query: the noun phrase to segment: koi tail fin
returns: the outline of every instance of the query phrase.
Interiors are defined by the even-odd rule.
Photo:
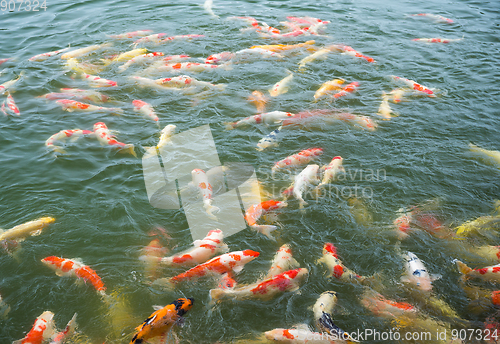
[[[119,150],[119,153],[125,154],[128,153],[134,156],[135,157],[137,157],[137,155],[134,149],[134,145],[132,144],[128,144],[124,146]]]
[[[277,229],[277,226],[271,225],[253,225],[251,226],[250,226],[253,230],[262,234],[263,234],[273,241],[277,241],[276,240],[271,234],[271,232]]]
[[[462,262],[458,260],[455,260],[455,262],[457,265],[458,271],[464,275],[464,277],[473,270],[474,269],[472,269]]]
[[[217,207],[207,203],[205,205],[205,209],[208,216],[210,218],[216,221],[218,221],[217,217],[213,214],[214,212],[216,213],[220,211],[220,208]]]
[[[227,130],[233,130],[235,127],[235,122],[224,122],[225,128]]]
[[[304,206],[308,204],[307,202],[302,199],[300,199],[299,202],[300,202],[299,205],[299,209],[304,209]]]
[[[209,293],[210,299],[210,300],[209,304],[213,306],[214,305],[221,299],[224,297],[225,292],[223,289],[217,288],[215,289],[211,289]]]

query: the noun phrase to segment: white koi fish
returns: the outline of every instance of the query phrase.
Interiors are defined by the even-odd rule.
[[[430,97],[436,97],[436,96],[432,89],[426,87],[419,84],[412,80],[392,75],[388,76],[393,80],[397,82],[400,82],[406,85],[414,90],[425,93],[426,94]]]
[[[103,43],[105,44],[98,45],[94,45],[70,51],[66,53],[61,56],[61,59],[66,59],[75,58],[81,56],[86,55],[90,53],[103,48],[107,48],[112,46],[112,43]]]
[[[174,134],[176,129],[175,125],[170,124],[170,125],[165,126],[161,131],[161,133],[159,141],[156,147],[159,151],[160,150],[168,144],[171,140],[171,138]]]
[[[99,142],[103,145],[107,145],[119,148],[123,152],[127,152],[131,154],[136,157],[137,156],[134,150],[134,144],[125,144],[116,140],[115,137],[107,127],[105,123],[101,122],[94,123],[94,132]]]
[[[334,90],[340,90],[342,84],[346,81],[343,79],[333,79],[322,84],[320,88],[316,91],[314,95],[314,99],[317,100],[322,97]]]
[[[366,277],[357,274],[351,270],[346,267],[338,257],[336,247],[331,243],[325,243],[323,249],[323,256],[316,263],[323,263],[327,266],[328,270],[328,275],[334,277],[339,280],[343,282],[356,283],[363,283],[366,279]]]
[[[49,52],[36,55],[30,58],[29,61],[34,61],[38,62],[43,61],[51,57],[59,54],[70,49],[69,47],[63,49]]]
[[[7,97],[2,104],[1,109],[1,110],[6,116],[10,115],[21,116],[20,111],[15,102],[14,99],[11,94],[7,92]]]
[[[205,238],[201,240],[197,240],[193,242],[194,247],[187,250],[168,257],[161,258],[161,264],[168,266],[194,266],[205,262],[217,254],[223,253],[228,250],[228,246],[223,241],[223,233],[219,228],[208,232]]]
[[[55,326],[53,318],[55,314],[49,311],[44,311],[41,315],[37,317],[33,326],[23,339],[14,342],[14,343],[25,344],[40,344],[45,341],[51,338],[54,334],[55,330]]]
[[[289,117],[293,117],[295,115],[289,112],[277,111],[271,111],[273,112],[262,113],[248,117],[238,121],[230,123],[226,123],[226,129],[229,130],[240,127],[248,125],[264,123],[267,124],[276,124],[281,122]]]
[[[159,119],[151,105],[141,100],[133,100],[132,104],[134,105],[134,111],[141,113],[144,117],[149,118],[158,123]]]
[[[277,96],[285,93],[288,92],[288,85],[291,81],[293,78],[293,73],[289,72],[289,75],[275,84],[269,91],[269,92],[272,97],[276,97]]]
[[[217,220],[217,217],[213,213],[214,211],[217,212],[220,210],[218,207],[212,205],[212,187],[208,180],[208,179],[204,171],[200,169],[195,169],[191,171],[192,177],[192,181],[194,185],[198,188],[201,194],[203,201],[204,207],[208,216],[212,219]]]
[[[164,64],[160,66],[152,66],[145,70],[145,72],[154,71],[155,73],[160,72],[181,72],[185,71],[196,72],[200,72],[217,69],[218,68],[224,69],[228,69],[229,64],[220,64],[222,65],[200,63],[190,62],[179,62],[177,63],[170,63]]]
[[[60,147],[54,144],[59,142],[63,142],[69,138],[73,142],[77,140],[81,137],[88,136],[94,136],[94,132],[89,130],[73,129],[71,130],[62,130],[48,138],[45,143],[46,147],[49,148],[58,153],[64,154],[68,153]]]
[[[151,53],[145,53],[134,57],[130,59],[124,64],[123,65],[118,67],[119,72],[123,72],[127,69],[133,64],[139,64],[144,65],[152,62],[158,57],[164,56],[164,53],[160,52],[155,52]]]
[[[113,35],[108,35],[109,38],[121,40],[122,39],[128,39],[132,38],[145,36],[152,32],[152,30],[138,30],[140,31],[129,32],[121,34]]]
[[[24,240],[27,236],[36,236],[40,234],[44,228],[45,228],[50,224],[55,222],[55,218],[51,217],[43,217],[36,220],[30,221],[12,228],[4,231],[0,230],[0,241],[5,240],[13,240],[20,241]]]
[[[299,268],[292,270],[286,271],[269,278],[241,287],[237,287],[233,289],[224,289],[218,288],[210,290],[210,294],[211,302],[216,302],[224,298],[237,299],[260,299],[266,301],[281,293],[289,291],[293,292],[299,289],[301,284],[303,283],[308,276],[308,269],[304,268]]]
[[[105,68],[107,64],[110,64],[109,60],[103,60],[106,65],[97,65],[95,64],[77,62],[79,61],[75,58],[70,58],[66,60],[65,66],[66,68],[74,71],[77,73],[91,73],[93,74],[102,72]]]
[[[247,62],[255,59],[256,58],[284,58],[284,56],[276,52],[261,48],[248,48],[236,52],[235,55],[234,60],[245,62]]]
[[[428,292],[432,290],[432,281],[440,278],[439,274],[431,276],[427,271],[421,260],[417,256],[411,252],[406,252],[408,253],[404,256],[405,262],[405,271],[406,275],[401,278],[402,282],[411,283],[415,285],[420,289],[424,291]]]
[[[306,324],[298,326],[301,328],[276,328],[272,330],[264,332],[264,335],[267,340],[279,343],[298,344],[306,343],[311,344],[343,344],[347,342],[335,336],[329,335],[326,333],[312,332]]]
[[[129,79],[133,81],[137,84],[142,88],[146,87],[162,91],[172,91],[179,90],[178,88],[166,87],[159,84],[155,80],[143,77],[137,76],[130,76]]]
[[[344,170],[343,165],[342,167],[343,159],[341,156],[335,156],[328,165],[322,168],[323,172],[323,176],[321,181],[317,186],[315,190],[316,190],[316,195],[318,196],[320,192],[321,187],[332,182],[338,174],[339,173]]]
[[[222,84],[214,84],[207,82],[201,81],[186,75],[182,75],[175,77],[167,78],[163,78],[155,80],[156,83],[164,87],[177,88],[195,87],[212,88],[223,90],[226,85]]]
[[[106,65],[107,64],[111,62],[126,62],[138,56],[143,55],[147,53],[147,49],[145,48],[137,48],[139,49],[134,49],[120,54],[110,59],[105,60]]]
[[[12,86],[18,82],[20,78],[24,75],[24,71],[22,71],[17,78],[6,82],[0,85],[0,94],[3,94],[7,92]]]
[[[75,100],[67,99],[60,99],[55,102],[62,107],[62,109],[69,112],[78,111],[93,112],[91,111],[106,112],[119,115],[123,113],[123,110],[120,108],[111,108],[105,107],[79,102]]]
[[[98,77],[99,76],[92,75],[85,73],[81,73],[80,76],[82,79],[86,79],[91,87],[112,87],[117,86],[117,82]]]
[[[303,195],[308,189],[312,183],[316,184],[319,182],[317,172],[318,174],[319,166],[314,164],[308,166],[294,178],[294,183],[293,194],[295,198],[299,200],[300,204],[299,207],[302,208],[308,203],[303,199]]]
[[[438,15],[427,13],[420,13],[418,14],[412,14],[411,16],[425,17],[426,18],[433,20],[437,22],[441,22],[451,24],[455,22],[451,19]]]
[[[456,39],[440,38],[417,38],[411,40],[413,41],[428,43],[448,43],[461,41],[465,38],[463,37],[461,38]]]
[[[219,53],[210,55],[208,58],[204,59],[205,64],[219,64],[222,62],[227,62],[234,58],[237,54],[227,51],[226,51]]]
[[[377,112],[377,114],[387,120],[391,119],[393,116],[393,112],[389,104],[390,95],[385,92],[382,92],[382,101]]]
[[[327,55],[331,52],[335,50],[339,50],[340,49],[336,46],[335,45],[331,46],[325,47],[321,49],[306,57],[299,62],[299,70],[303,70],[305,68],[306,64],[310,63],[316,60],[317,59],[325,59]]]
[[[75,313],[72,318],[68,323],[65,329],[64,330],[53,335],[52,339],[50,343],[51,344],[63,344],[67,339],[68,338],[72,336],[75,332],[77,325],[76,321],[77,313]]]
[[[275,163],[275,164],[272,168],[272,176],[274,177],[275,172],[280,169],[296,167],[308,164],[309,162],[323,154],[323,148],[311,148],[303,150],[296,154],[287,157]]]
[[[281,131],[282,127],[281,126],[277,129],[276,129],[261,139],[257,144],[257,148],[255,148],[259,151],[263,151],[265,149],[272,147],[278,147],[277,136]]]
[[[279,248],[274,257],[270,268],[264,279],[268,279],[286,271],[294,269],[299,268],[300,264],[292,257],[292,253],[291,248],[289,244],[284,244]]]
[[[214,13],[212,9],[213,3],[213,1],[211,0],[205,0],[203,7],[207,13],[211,16],[215,18],[219,18],[219,16]]]

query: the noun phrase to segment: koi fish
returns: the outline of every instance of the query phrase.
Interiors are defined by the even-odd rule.
[[[176,126],[171,124],[166,126],[161,130],[161,133],[159,141],[156,147],[159,151],[160,150],[164,147],[171,141],[171,137],[175,134]]]
[[[251,103],[255,105],[258,113],[263,113],[265,110],[265,106],[268,101],[268,99],[262,92],[255,90],[257,91],[253,91],[251,95],[249,96],[247,100]]]
[[[277,229],[277,227],[272,225],[257,225],[256,221],[266,212],[288,206],[287,203],[273,200],[268,200],[270,201],[265,201],[258,204],[254,204],[247,209],[245,213],[245,219],[250,228],[255,231],[261,233],[265,235],[272,240],[276,240],[271,236],[271,232]]]
[[[262,113],[251,116],[235,122],[230,123],[226,123],[226,129],[229,130],[237,128],[248,125],[264,123],[267,124],[276,124],[281,122],[289,117],[293,117],[295,115],[289,112],[277,111],[271,111],[273,112]]]
[[[159,121],[159,119],[152,107],[151,105],[141,100],[133,100],[132,104],[134,105],[134,111],[141,113],[144,117],[149,118],[157,122]]]
[[[397,88],[393,90],[388,94],[390,100],[394,103],[398,103],[404,100],[404,96],[411,91],[413,90],[409,88]]]
[[[0,85],[0,94],[3,94],[7,92],[12,86],[18,82],[20,78],[24,75],[24,71],[22,71],[17,78],[6,82]]]
[[[334,90],[340,90],[342,84],[346,81],[343,79],[333,79],[322,84],[320,88],[316,91],[314,95],[314,99],[317,100],[322,97]]]
[[[186,35],[179,35],[167,37],[159,42],[159,43],[163,43],[175,40],[183,39],[187,39],[200,38],[205,37],[205,35],[195,34],[188,34]]]
[[[61,56],[61,59],[67,59],[74,58],[85,55],[100,49],[105,48],[112,46],[112,43],[103,43],[105,44],[98,45],[94,45],[74,50],[70,51],[66,53]]]
[[[367,61],[371,63],[375,63],[376,61],[372,58],[368,56],[362,54],[355,50],[351,47],[346,45],[335,45],[334,47],[339,50],[343,51],[343,54],[352,56],[365,59]]]
[[[178,253],[169,257],[164,257],[160,260],[162,264],[168,266],[192,266],[204,263],[216,254],[227,250],[228,249],[227,245],[223,241],[223,233],[219,228],[208,232],[204,239],[194,241],[193,243],[194,247],[180,253]]]
[[[210,55],[210,56],[203,61],[207,64],[218,64],[222,62],[227,62],[234,58],[237,54],[227,51],[226,51],[219,53]]]
[[[404,256],[405,262],[405,276],[401,280],[402,282],[411,283],[417,286],[420,290],[428,292],[432,291],[432,281],[433,281],[442,277],[438,275],[429,275],[425,267],[420,259],[413,253],[408,251]]]
[[[472,152],[477,154],[483,161],[493,165],[499,168],[500,168],[500,153],[499,151],[491,150],[484,149],[475,145],[471,143],[469,143],[469,150]]]
[[[70,49],[69,47],[63,49],[49,52],[36,55],[30,58],[29,61],[34,61],[38,62],[43,61],[51,57],[59,54]]]
[[[300,264],[292,257],[292,253],[291,248],[289,244],[284,244],[279,248],[274,257],[272,261],[272,264],[266,275],[263,279],[268,279],[286,271],[295,269],[299,268]]]
[[[139,255],[139,260],[143,261],[145,265],[145,272],[146,276],[152,280],[157,279],[157,271],[160,264],[162,258],[168,250],[168,249],[162,246],[159,239],[153,239],[147,246],[143,248],[140,257]]]
[[[412,41],[422,42],[427,43],[448,43],[460,41],[464,39],[463,37],[461,38],[456,39],[438,38],[420,38],[412,39]]]
[[[373,223],[373,217],[366,205],[366,202],[362,198],[358,198],[354,196],[347,200],[347,202],[349,207],[349,211],[354,218],[357,223],[367,227]]]
[[[483,289],[476,286],[470,286],[466,284],[461,281],[460,285],[469,299],[471,299],[468,308],[471,311],[477,314],[480,313],[484,313],[489,311],[493,308],[500,306],[500,290],[496,290],[492,291]]]
[[[468,221],[462,224],[454,229],[457,235],[464,237],[470,236],[474,234],[483,229],[500,229],[500,214],[495,216],[482,216],[474,220]]]
[[[369,288],[367,288],[363,293],[361,299],[361,304],[375,315],[380,317],[391,318],[406,315],[404,316],[416,317],[417,313],[417,309],[409,303],[403,302],[399,302],[388,299],[379,293]]]
[[[81,73],[80,76],[82,79],[86,79],[91,87],[112,87],[117,86],[117,82],[98,77],[99,76],[92,75],[85,73]]]
[[[140,30],[138,31],[128,32],[126,33],[114,35],[108,35],[109,38],[121,40],[122,39],[127,39],[137,37],[145,36],[149,34],[153,30]]]
[[[53,335],[52,339],[50,343],[51,344],[63,344],[66,340],[68,338],[73,335],[76,329],[77,325],[76,321],[77,313],[75,313],[72,318],[68,323],[65,329],[64,330]]]
[[[11,309],[9,305],[5,303],[0,294],[0,319],[4,319],[6,318],[8,313],[9,313]]]
[[[61,88],[61,93],[50,93],[39,96],[36,98],[43,98],[49,100],[68,99],[81,100],[85,100],[94,102],[98,103],[105,102],[109,101],[109,97],[99,92],[91,90],[86,90],[67,88]]]
[[[236,52],[234,57],[233,60],[245,62],[250,61],[253,59],[258,58],[283,58],[284,56],[276,52],[275,52],[261,48],[247,48],[249,49],[244,49]]]
[[[340,98],[340,97],[348,95],[350,93],[354,93],[357,89],[359,86],[359,82],[353,82],[343,87],[340,91],[333,95],[333,98]]]
[[[260,253],[252,250],[245,250],[243,251],[236,251],[223,254],[213,258],[206,262],[198,265],[180,274],[169,279],[170,284],[175,284],[183,281],[196,279],[204,276],[210,273],[223,274],[233,270],[236,274],[243,269],[244,265],[251,261],[260,255]]]
[[[477,269],[472,269],[462,262],[456,259],[455,262],[459,271],[463,275],[462,280],[464,281],[471,278],[479,278],[485,281],[500,282],[500,264],[483,268]]]
[[[42,230],[50,224],[55,222],[55,218],[51,217],[43,217],[36,220],[30,221],[12,228],[4,231],[0,230],[0,241],[5,240],[13,240],[20,241],[24,240],[27,236],[36,236],[41,234]]]
[[[171,63],[176,62],[183,61],[181,60],[189,59],[190,57],[189,55],[181,54],[179,55],[170,55],[163,58],[162,61]]]
[[[193,306],[194,302],[194,298],[179,298],[168,305],[164,307],[153,307],[157,310],[151,314],[143,323],[136,328],[137,333],[133,337],[130,344],[141,344],[152,338],[153,338],[167,334],[175,324],[181,324],[185,321],[183,317]]]
[[[334,277],[343,282],[356,282],[363,283],[367,278],[359,275],[354,272],[346,267],[338,257],[336,247],[331,243],[325,243],[323,249],[323,256],[316,263],[323,263],[327,266],[328,270],[328,275]]]
[[[280,39],[293,38],[303,35],[310,35],[308,28],[302,29],[298,29],[291,32],[281,34],[280,31],[274,28],[270,27],[262,27],[256,30],[256,31],[261,37],[266,38]]]
[[[392,75],[389,77],[396,82],[400,82],[408,86],[414,90],[425,93],[426,94],[430,97],[434,97],[436,96],[433,90],[419,84],[412,80]]]
[[[144,65],[151,62],[156,58],[159,57],[164,56],[164,53],[160,52],[154,52],[152,53],[145,53],[134,57],[130,59],[124,64],[123,65],[118,67],[119,72],[123,72],[127,69],[133,64],[139,64]]]
[[[205,0],[203,7],[207,13],[211,16],[215,18],[219,18],[219,16],[214,13],[212,9],[213,3],[213,1],[211,0]]]
[[[309,16],[301,17],[287,16],[286,18],[291,21],[302,27],[306,27],[320,23],[325,24],[325,25],[330,23],[330,21],[325,21],[318,18],[310,17]]]
[[[134,144],[126,144],[119,142],[115,139],[115,136],[111,134],[111,131],[107,127],[105,123],[101,122],[98,122],[94,124],[93,130],[99,142],[104,145],[108,145],[117,147],[124,152],[127,152],[131,154],[136,157],[137,156],[134,150]]]
[[[334,118],[354,125],[370,131],[375,131],[378,125],[370,117],[364,116],[360,116],[348,113],[339,113],[335,115],[334,114]]]
[[[57,104],[61,106],[63,110],[70,112],[77,111],[84,111],[88,112],[97,111],[101,111],[119,115],[123,113],[123,110],[120,108],[111,108],[98,106],[80,102],[74,100],[68,99],[61,99],[56,101]]]
[[[382,92],[382,101],[379,107],[377,114],[387,120],[388,120],[395,116],[392,116],[393,112],[391,108],[390,109],[389,101],[390,97],[386,92]]]
[[[82,264],[84,263],[77,259],[67,259],[54,256],[50,256],[41,260],[44,264],[51,268],[55,270],[57,275],[61,277],[66,276],[78,277],[83,279],[89,281],[102,296],[106,296],[105,291],[106,289],[101,279],[94,270],[92,270],[89,266]]]
[[[316,328],[322,332],[322,333],[326,333],[333,337],[350,342],[359,342],[353,339],[349,334],[334,324],[332,317],[332,312],[338,300],[336,291],[327,291],[323,292],[313,306],[313,310]]]
[[[269,92],[272,97],[276,97],[277,96],[285,93],[288,92],[288,85],[291,81],[293,78],[293,73],[289,72],[289,75],[275,84],[269,91]]]
[[[2,104],[1,111],[7,116],[10,114],[18,116],[21,116],[20,111],[15,102],[13,97],[12,96],[8,91],[7,93],[7,97]]]
[[[1,65],[6,62],[12,59],[8,58],[2,58],[4,59],[0,59],[0,65]]]
[[[83,136],[93,136],[94,132],[89,130],[74,129],[70,130],[62,130],[48,138],[45,143],[46,147],[51,149],[58,153],[64,154],[68,153],[60,147],[55,145],[55,143],[60,142],[64,142],[67,138],[71,138],[73,142],[77,140]]]
[[[257,148],[255,148],[259,151],[263,151],[265,149],[272,147],[278,147],[277,136],[281,131],[282,127],[281,126],[277,129],[276,129],[261,139],[257,144]]]
[[[33,326],[24,338],[14,342],[14,343],[19,344],[41,344],[53,336],[55,327],[53,318],[55,314],[49,311],[44,311],[41,315],[37,317]]]
[[[318,49],[312,46],[316,43],[315,42],[314,40],[310,40],[303,43],[294,44],[288,45],[283,44],[267,45],[263,45],[253,46],[249,48],[252,49],[262,49],[273,52],[278,53],[297,49],[305,47],[307,49],[305,50],[314,51]]]
[[[272,176],[274,177],[275,172],[279,170],[279,169],[296,167],[308,164],[310,162],[323,154],[323,148],[310,148],[301,151],[298,153],[287,157],[275,163],[272,169]]]
[[[219,288],[210,290],[210,296],[211,302],[216,302],[224,298],[239,299],[246,299],[250,298],[254,299],[269,300],[280,293],[289,291],[293,292],[299,289],[301,285],[308,276],[308,269],[304,268],[299,268],[297,269],[287,271],[261,281],[241,287],[232,289],[221,289]]]
[[[293,194],[295,198],[299,200],[300,204],[299,207],[302,208],[308,203],[303,199],[303,194],[309,187],[313,183],[317,184],[319,182],[317,174],[319,169],[319,165],[313,164],[308,166],[294,178],[294,183]]]
[[[111,62],[126,62],[132,59],[146,54],[148,50],[145,48],[138,48],[140,49],[135,49],[122,53],[117,56],[110,59],[105,60],[106,65],[107,64]]]
[[[105,64],[106,65],[99,65],[87,63],[81,63],[75,58],[71,58],[69,59],[68,59],[65,65],[66,68],[74,71],[77,73],[91,73],[93,74],[102,72],[105,68],[110,62],[109,60],[103,60]]]
[[[233,289],[237,284],[236,280],[234,280],[234,279],[231,272],[229,272],[222,275],[219,283],[218,288],[225,289]]]
[[[157,34],[152,34],[141,38],[133,42],[134,46],[137,46],[138,44],[145,43],[151,43],[149,42],[155,43],[159,43],[163,38],[164,37],[168,35],[165,33],[159,33]]]
[[[196,87],[215,88],[221,90],[225,88],[225,84],[214,84],[207,82],[201,81],[186,75],[181,75],[181,76],[165,78],[155,80],[156,83],[162,86],[176,88]]]
[[[300,327],[302,328],[293,328],[289,329],[281,328],[276,328],[272,330],[268,331],[264,333],[266,340],[282,343],[296,344],[300,343],[321,344],[329,344],[344,343],[337,337],[328,335],[324,333],[320,333],[311,331],[306,325]]]
[[[222,64],[219,65],[215,64],[210,64],[190,62],[179,62],[177,63],[167,63],[160,66],[152,66],[145,70],[146,73],[153,71],[156,73],[159,72],[181,72],[185,71],[196,72],[200,72],[217,69],[218,68],[224,69],[228,69],[228,64]]]
[[[325,47],[302,59],[299,63],[299,70],[303,70],[305,68],[306,64],[310,63],[316,60],[317,59],[325,59],[327,54],[328,54],[334,50],[338,50],[339,49],[335,46],[328,46],[330,47]]]
[[[455,22],[451,19],[438,15],[427,13],[420,13],[418,14],[413,14],[410,16],[416,16],[428,18],[438,22],[442,22],[451,24]]]
[[[169,90],[177,90],[179,89],[173,88],[165,87],[159,84],[154,80],[148,78],[137,76],[130,76],[129,79],[132,80],[142,88],[147,87],[162,91]]]
[[[344,171],[344,169],[342,165],[343,159],[341,156],[337,156],[332,159],[330,163],[322,168],[323,170],[323,176],[321,182],[317,185],[315,189],[316,195],[319,195],[321,187],[324,185],[331,183],[335,178],[339,172]]]
[[[203,201],[204,207],[206,212],[209,217],[217,221],[217,217],[213,213],[214,211],[217,212],[220,210],[218,207],[212,205],[212,187],[208,180],[208,179],[204,171],[200,169],[193,169],[191,173],[192,177],[192,181],[194,185],[196,185],[201,194]]]

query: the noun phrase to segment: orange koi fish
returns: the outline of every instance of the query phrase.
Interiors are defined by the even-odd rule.
[[[367,288],[363,294],[362,293],[361,303],[364,307],[371,311],[374,315],[387,318],[392,318],[404,315],[414,317],[417,315],[417,309],[409,303],[403,302],[399,302],[388,299],[383,296],[375,291],[371,289]]]
[[[94,132],[98,140],[101,144],[113,146],[117,147],[124,151],[129,153],[136,157],[137,156],[134,150],[134,144],[125,144],[116,140],[114,135],[112,135],[110,130],[107,127],[105,123],[101,122],[94,123]]]
[[[362,54],[355,50],[351,47],[346,45],[336,45],[337,48],[343,51],[344,54],[356,57],[362,58],[371,63],[375,63],[376,61],[372,58],[368,56]]]
[[[58,153],[64,154],[68,153],[60,147],[54,144],[60,142],[64,142],[67,138],[71,138],[72,141],[75,141],[84,136],[94,136],[94,132],[89,130],[74,129],[70,130],[62,130],[48,138],[45,143],[46,147],[51,149]]]
[[[345,267],[341,260],[338,257],[336,247],[331,243],[325,243],[323,249],[323,256],[316,263],[324,263],[327,267],[329,271],[329,275],[334,277],[343,282],[357,282],[362,283],[366,278],[355,273],[351,270]]]
[[[268,200],[270,201],[265,201],[258,204],[254,204],[247,209],[245,215],[245,219],[247,223],[252,230],[256,231],[265,235],[272,240],[276,241],[271,235],[271,231],[277,230],[277,227],[273,225],[257,225],[256,221],[266,212],[277,209],[282,208],[287,206],[287,203],[274,200]]]
[[[343,96],[345,96],[349,94],[350,93],[354,93],[357,89],[359,86],[359,82],[353,82],[343,87],[342,90],[333,95],[333,97],[337,99]]]
[[[157,271],[160,264],[161,259],[168,249],[162,246],[159,239],[153,239],[148,245],[142,249],[142,253],[139,259],[145,263],[145,273],[147,277],[153,280],[157,278]]]
[[[329,93],[331,91],[336,90],[340,90],[342,84],[346,81],[343,79],[335,79],[328,81],[321,85],[321,87],[316,91],[314,95],[314,99],[317,100],[322,97]]]
[[[60,99],[55,102],[61,106],[63,110],[70,112],[77,111],[88,111],[86,112],[95,111],[101,111],[119,115],[123,113],[123,110],[120,108],[109,108],[105,107],[97,106],[90,104],[84,103],[69,99]]]
[[[251,95],[249,96],[247,100],[251,103],[255,105],[258,113],[263,113],[265,110],[266,103],[267,103],[269,99],[261,92],[256,90],[257,91],[253,91]]]
[[[299,166],[306,165],[313,160],[323,154],[323,148],[310,148],[301,151],[298,153],[287,157],[275,163],[275,164],[272,168],[272,176],[274,176],[275,172],[280,169],[286,168],[299,167]]]
[[[106,295],[105,292],[106,289],[101,279],[94,270],[92,270],[89,266],[85,265],[80,261],[75,259],[66,259],[54,256],[50,256],[40,260],[49,267],[55,270],[58,276],[69,276],[78,277],[89,281],[100,294],[104,296]]]
[[[132,104],[134,105],[134,111],[141,113],[144,117],[149,118],[158,123],[159,119],[151,105],[141,100],[133,100]]]
[[[15,342],[21,344],[41,344],[45,341],[50,338],[54,335],[54,327],[55,327],[53,319],[54,313],[48,311],[44,311],[35,321],[34,325],[24,338]]]
[[[136,329],[137,333],[133,337],[130,344],[141,344],[148,340],[168,333],[175,324],[182,324],[184,320],[183,316],[193,307],[194,302],[194,298],[179,298],[170,304],[162,308],[160,307],[154,307],[158,309],[154,312],[140,325]]]

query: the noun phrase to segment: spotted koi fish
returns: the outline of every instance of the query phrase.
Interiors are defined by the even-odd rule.
[[[439,38],[420,38],[412,39],[412,41],[422,42],[427,43],[448,43],[455,42],[463,40],[463,36],[462,38],[455,39]]]
[[[343,79],[333,79],[322,84],[320,88],[316,91],[314,95],[314,99],[317,100],[324,96],[332,91],[341,89],[341,85],[346,81]]]
[[[141,100],[133,100],[132,103],[134,106],[134,111],[141,113],[145,118],[147,118],[151,119],[156,122],[160,121],[159,120],[159,119],[151,105]]]
[[[453,20],[442,16],[428,13],[421,13],[417,14],[412,14],[411,16],[423,17],[426,18],[433,20],[437,22],[441,22],[451,24],[455,23],[454,22]]]
[[[254,204],[247,209],[245,213],[245,219],[250,228],[255,231],[261,233],[265,235],[272,240],[276,240],[271,236],[271,232],[277,229],[277,227],[272,225],[259,225],[256,223],[264,213],[273,210],[279,209],[287,206],[287,203],[274,200],[268,200],[270,201],[265,201],[258,204]]]
[[[367,278],[357,274],[351,270],[345,267],[341,260],[338,257],[336,247],[331,243],[325,243],[323,249],[323,256],[316,262],[320,263],[324,263],[327,267],[330,275],[343,282],[357,282],[362,283]]]
[[[375,63],[376,61],[372,58],[368,56],[362,54],[351,47],[346,45],[336,45],[335,47],[344,52],[343,53],[343,54],[352,56],[365,59],[367,61],[371,63]]]
[[[285,93],[288,92],[289,87],[288,86],[291,81],[292,81],[294,74],[290,72],[289,71],[289,75],[275,84],[269,91],[269,92],[272,97],[276,97],[277,96]]]
[[[152,32],[152,30],[139,30],[137,31],[124,33],[120,34],[112,35],[108,35],[109,38],[121,40],[122,39],[128,39],[138,37],[145,36]]]
[[[310,148],[301,151],[298,153],[287,157],[275,163],[275,164],[272,168],[272,176],[274,176],[275,172],[281,169],[287,168],[287,169],[304,165],[306,165],[316,158],[323,154],[323,148]]]
[[[289,244],[283,244],[278,250],[273,258],[271,266],[267,274],[263,279],[268,279],[286,271],[295,269],[300,266],[298,262],[293,258],[291,248]]]
[[[117,86],[117,82],[98,77],[99,76],[92,75],[85,73],[81,72],[80,76],[82,79],[86,79],[91,87],[112,87]]]
[[[59,142],[63,142],[69,138],[73,141],[75,141],[82,137],[87,136],[94,136],[94,132],[89,130],[73,129],[71,130],[62,130],[48,138],[45,143],[46,147],[49,148],[58,153],[64,154],[68,153],[60,147],[55,144]]]
[[[69,49],[69,47],[63,49],[49,52],[36,55],[30,58],[29,61],[33,61],[40,62],[45,60],[49,58],[50,57],[57,55]]]
[[[0,84],[0,94],[4,94],[5,93],[13,86],[17,83],[24,74],[24,71],[22,71],[17,78],[6,82],[2,84]]]
[[[68,323],[65,329],[64,330],[54,334],[50,343],[51,344],[63,344],[68,338],[74,334],[77,326],[76,320],[77,314],[75,313],[72,318]]]
[[[412,80],[392,75],[389,77],[394,81],[402,83],[406,85],[414,90],[427,94],[430,97],[434,97],[436,96],[432,89],[426,87],[419,84]]]
[[[282,129],[281,125],[280,127],[274,130],[270,133],[262,138],[257,144],[257,148],[255,148],[259,151],[262,151],[268,148],[274,147],[278,147],[278,143],[277,138]]]
[[[2,104],[1,109],[1,110],[6,116],[11,115],[19,116],[21,115],[20,111],[15,102],[14,99],[10,93],[8,93],[7,97]]]
[[[55,314],[49,311],[44,311],[35,321],[34,325],[24,338],[20,340],[15,342],[21,344],[41,344],[45,341],[53,336],[55,331],[55,326],[53,318]]]
[[[93,102],[100,103],[109,101],[109,97],[99,92],[91,90],[85,90],[69,88],[61,88],[61,92],[57,93],[56,92],[52,93],[45,94],[36,98],[43,98],[49,100],[67,99],[80,100],[92,101]]]
[[[359,86],[359,82],[353,82],[343,87],[340,91],[333,95],[333,98],[337,99],[344,96],[348,95],[350,93],[355,93]]]
[[[136,64],[144,65],[152,62],[157,58],[165,55],[161,52],[154,52],[152,53],[145,53],[134,57],[130,59],[124,64],[122,66],[118,67],[119,72],[123,72],[131,66],[131,65]]]
[[[462,262],[458,260],[455,260],[458,268],[459,272],[463,274],[462,279],[465,280],[472,278],[479,278],[486,281],[496,282],[500,282],[500,264],[483,268],[476,269],[472,269]]]
[[[134,150],[134,144],[125,144],[116,140],[114,135],[112,135],[110,130],[107,127],[105,123],[101,122],[94,123],[94,132],[98,141],[102,144],[111,146],[118,147],[121,151],[129,153],[136,157],[137,156]]]
[[[113,108],[103,107],[85,103],[80,102],[75,100],[67,99],[60,99],[55,102],[62,107],[62,109],[69,112],[78,111],[93,112],[91,111],[106,112],[118,115],[123,113],[123,110],[119,108]]]
[[[275,124],[279,123],[288,118],[294,116],[294,114],[288,112],[278,111],[271,111],[273,112],[262,113],[251,116],[235,122],[230,123],[226,123],[226,129],[229,130],[241,127],[248,125],[264,123],[267,124]]]

